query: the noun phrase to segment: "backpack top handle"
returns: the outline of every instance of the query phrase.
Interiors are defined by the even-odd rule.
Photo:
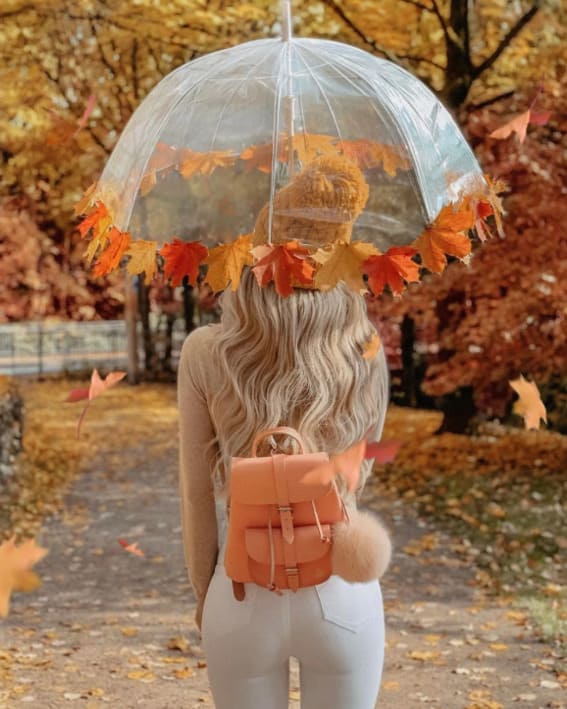
[[[283,426],[279,427],[276,427],[264,430],[256,435],[253,441],[252,446],[251,456],[256,458],[258,446],[263,439],[274,434],[282,434],[293,438],[299,443],[301,455],[305,453],[304,444],[300,434],[294,429],[290,427]]]

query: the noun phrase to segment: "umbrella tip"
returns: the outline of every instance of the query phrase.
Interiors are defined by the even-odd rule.
[[[290,41],[292,38],[292,30],[291,7],[291,0],[282,0],[281,5],[281,16],[282,38],[283,41]]]

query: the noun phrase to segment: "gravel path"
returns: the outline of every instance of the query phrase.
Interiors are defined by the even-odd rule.
[[[38,709],[61,707],[92,709],[115,708],[188,709],[212,704],[198,632],[193,623],[194,602],[187,581],[183,562],[177,496],[175,430],[170,428],[171,447],[159,456],[139,446],[119,455],[99,455],[79,479],[69,495],[64,516],[48,521],[39,541],[51,551],[38,567],[44,585],[34,594],[15,594],[9,618],[0,624],[0,707],[15,708],[26,704]],[[410,508],[391,500],[377,500],[372,485],[367,486],[365,502],[381,513],[391,528],[397,550],[391,569],[383,583],[387,623],[386,664],[379,704],[380,709],[412,709],[429,705],[438,709],[567,708],[566,693],[550,670],[554,661],[551,651],[535,640],[523,615],[518,610],[483,598],[471,583],[476,571],[460,561],[453,542],[418,519]],[[145,554],[144,558],[124,551],[118,540],[137,542]],[[293,671],[289,706],[298,708],[297,671]]]

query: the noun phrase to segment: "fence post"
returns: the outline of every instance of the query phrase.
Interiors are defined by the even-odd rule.
[[[137,330],[137,296],[133,277],[126,274],[125,291],[125,320],[127,336],[127,379],[130,384],[136,384],[138,380],[138,353]]]

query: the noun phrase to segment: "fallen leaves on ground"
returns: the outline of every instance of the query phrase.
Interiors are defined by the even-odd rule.
[[[521,603],[537,603],[538,625],[543,636],[550,642],[567,643],[567,581],[564,558],[567,541],[564,524],[567,507],[567,437],[548,431],[527,431],[494,423],[483,424],[475,437],[446,433],[435,435],[441,421],[441,413],[393,407],[389,409],[384,436],[404,442],[393,464],[376,468],[376,474],[369,483],[377,486],[377,493],[414,504],[420,511],[453,534],[453,551],[477,569],[477,584],[488,591],[505,595],[516,594]],[[421,555],[418,541],[406,551],[412,555]]]

